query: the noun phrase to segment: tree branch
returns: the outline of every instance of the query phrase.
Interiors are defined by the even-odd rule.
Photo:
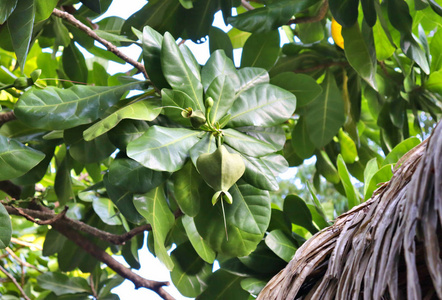
[[[62,11],[54,7],[52,14],[67,21],[68,22],[84,32],[95,40],[99,42],[106,47],[109,51],[113,53],[142,72],[146,79],[149,78],[147,74],[143,64],[134,60],[123,53],[114,45],[110,42],[100,37],[91,29],[80,21],[75,18],[74,16],[67,12]]]
[[[254,10],[254,7],[245,0],[241,0],[241,4],[246,10],[251,11],[249,10]]]
[[[287,25],[305,23],[312,23],[320,21],[326,16],[329,6],[327,0],[324,0],[321,6],[317,15],[313,16],[303,17],[292,19],[287,23]]]
[[[22,295],[26,300],[30,300],[30,299],[26,294],[23,289],[19,284],[12,274],[11,274],[5,269],[0,265],[0,271],[2,271],[14,284],[20,292]]]
[[[13,111],[9,111],[0,114],[0,126],[3,125],[3,124],[16,119],[15,115]]]

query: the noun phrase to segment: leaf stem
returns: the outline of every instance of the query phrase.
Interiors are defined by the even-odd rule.
[[[228,242],[228,235],[226,221],[225,211],[223,202],[225,201],[223,199],[221,195],[221,199],[220,203],[221,202],[223,216],[225,231],[226,235],[226,239]]]

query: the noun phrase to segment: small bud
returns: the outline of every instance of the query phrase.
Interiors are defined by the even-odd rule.
[[[198,110],[197,111],[193,111],[191,115],[190,116],[190,121],[193,127],[193,128],[197,129],[202,125],[206,123],[206,118],[203,112]]]
[[[212,108],[214,104],[214,100],[210,97],[208,97],[205,102],[205,105],[206,109]]]
[[[37,81],[40,76],[42,72],[42,70],[41,69],[38,69],[34,70],[30,75],[31,80],[32,78],[33,83]]]
[[[14,87],[17,89],[21,90],[25,89],[31,85],[33,84],[32,79],[24,77],[20,77],[16,79],[15,79],[14,83]]]

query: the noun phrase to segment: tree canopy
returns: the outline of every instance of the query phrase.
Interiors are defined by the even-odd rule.
[[[299,247],[314,234],[328,226],[339,215],[370,198],[379,185],[391,178],[393,168],[401,157],[427,137],[442,114],[442,3],[438,0],[298,0],[150,0],[129,18],[109,17],[96,21],[110,6],[113,0],[7,0],[0,2],[0,217],[0,296],[4,299],[120,299],[110,291],[128,278],[138,288],[148,288],[164,299],[173,299],[165,287],[168,283],[140,277],[132,270],[141,268],[137,250],[150,251],[170,270],[172,282],[184,296],[202,299],[254,299],[267,282],[289,262]],[[209,44],[210,58],[202,67],[184,41]],[[109,75],[108,62],[131,65],[131,71]],[[291,167],[298,167],[297,177],[288,184],[277,177]],[[231,29],[227,32],[211,25],[218,10]],[[127,57],[124,46],[136,45],[142,49],[140,57]],[[122,254],[129,268],[115,260],[111,254]],[[303,162],[314,156],[314,166]],[[214,260],[221,266],[213,273]],[[144,244],[143,233],[149,234]],[[84,58],[87,51],[93,58]]]

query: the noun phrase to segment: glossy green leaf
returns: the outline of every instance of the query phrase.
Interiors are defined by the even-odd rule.
[[[276,150],[281,150],[285,144],[286,138],[284,130],[280,126],[268,127],[244,126],[246,127],[240,127],[234,128],[237,130],[253,137],[257,139],[265,142],[272,145]]]
[[[241,286],[243,289],[251,294],[256,295],[258,295],[263,288],[264,288],[267,283],[266,281],[261,280],[254,278],[246,278],[241,281]]]
[[[117,207],[124,217],[131,222],[135,223],[139,223],[143,218],[138,212],[134,205],[133,193],[130,192],[125,189],[120,188],[114,185],[110,182],[108,178],[108,174],[105,174],[103,178],[103,182],[109,197],[112,201]]]
[[[100,0],[80,0],[83,4],[93,11],[97,13],[101,13],[101,9]]]
[[[324,30],[323,26],[321,22],[315,22],[311,23],[301,23],[297,25],[298,36],[302,43],[305,44],[311,44],[319,42],[324,39]]]
[[[232,80],[234,85],[236,89],[239,84],[239,78],[235,67],[232,60],[227,56],[223,50],[215,50],[211,55],[209,59],[201,71],[202,81],[205,91],[213,81],[218,77],[223,75],[228,76]]]
[[[4,0],[0,5],[0,24],[3,24],[8,18],[14,10],[16,7],[18,0]]]
[[[234,49],[238,49],[243,47],[246,41],[251,34],[251,33],[244,31],[242,31],[234,27],[230,29],[227,34],[231,41],[233,48]]]
[[[182,168],[186,160],[189,156],[189,149],[197,143],[200,132],[182,128],[171,128],[156,126],[152,126],[139,138],[128,144],[127,151],[127,155],[131,158],[137,161],[148,168],[159,171],[163,171],[174,172]]]
[[[217,149],[215,138],[212,133],[205,133],[201,138],[189,151],[191,159],[195,167],[197,166],[197,160],[200,155],[206,153],[211,153]]]
[[[425,52],[417,42],[414,37],[410,34],[409,35],[405,35],[401,37],[401,48],[405,55],[413,61],[415,61],[422,69],[426,74],[430,74],[430,67]]]
[[[271,78],[270,83],[292,92],[296,97],[298,107],[302,107],[306,105],[312,101],[321,94],[322,90],[321,86],[311,77],[307,75],[303,74],[296,74],[292,72],[285,72],[277,75]]]
[[[166,79],[172,88],[183,92],[190,96],[194,100],[196,105],[195,110],[205,111],[202,95],[203,88],[201,83],[195,75],[194,75],[184,59],[183,55],[176,44],[175,40],[168,32],[164,36],[161,51],[161,63],[164,75]]]
[[[162,70],[161,63],[161,51],[163,36],[149,26],[145,26],[143,29],[142,38],[143,52],[144,64],[148,75],[150,79],[156,87],[160,88],[165,88],[169,87],[169,85],[164,77]]]
[[[85,59],[83,55],[79,49],[75,45],[73,41],[72,41],[69,46],[65,47],[63,51],[62,61],[63,69],[65,73],[69,79],[78,83],[87,83],[88,77],[88,71]]]
[[[174,174],[172,178],[174,186],[175,199],[182,212],[191,217],[197,216],[200,208],[200,200],[204,201],[204,196],[209,197],[212,195],[206,193],[207,188],[204,184],[204,182],[192,162],[189,162],[185,164],[183,168]]]
[[[161,93],[162,97],[163,106],[165,106],[164,110],[164,114],[174,121],[190,128],[191,124],[189,118],[184,118],[181,113],[182,113],[182,109],[177,109],[176,106],[183,109],[192,108],[192,110],[197,110],[198,105],[196,103],[189,95],[181,91],[177,90],[166,89],[162,89]]]
[[[264,156],[259,158],[269,169],[272,172],[274,176],[278,176],[283,173],[287,171],[288,167],[288,163],[284,157],[284,156],[274,153],[276,154],[272,154]]]
[[[47,289],[52,291],[58,296],[68,294],[73,294],[85,292],[87,293],[91,293],[90,287],[86,279],[79,277],[69,277],[63,273],[53,272],[47,272],[37,277],[37,282],[43,289]]]
[[[359,23],[355,23],[353,26],[342,29],[342,35],[344,39],[345,46],[344,50],[349,63],[358,73],[373,89],[377,90],[377,86],[375,77],[377,64],[375,48],[373,43],[372,30],[370,29],[365,29],[364,36],[359,27]],[[366,40],[370,41],[368,44]]]
[[[20,0],[13,11],[10,15],[7,23],[11,38],[12,42],[12,45],[21,69],[24,73],[24,68],[30,45],[32,37],[33,24],[35,17],[35,7],[34,0]]]
[[[55,130],[65,129],[92,122],[102,116],[106,109],[118,102],[123,94],[129,90],[142,88],[139,82],[132,83],[116,86],[107,87],[89,86],[76,86],[66,89],[62,89],[50,86],[44,89],[32,88],[24,93],[15,107],[14,112],[17,117],[33,127]]]
[[[284,25],[291,19],[293,15],[304,10],[309,7],[318,2],[317,0],[296,1],[286,0],[282,0],[278,1],[272,2],[264,7],[261,7],[238,15],[234,17],[228,18],[229,23],[236,28],[246,31],[258,33],[277,29],[279,26]]]
[[[391,152],[387,155],[383,162],[382,161],[381,167],[386,165],[389,164],[396,164],[399,160],[402,157],[409,151],[418,145],[421,141],[416,137],[410,137],[394,147]],[[398,167],[397,165],[396,168]]]
[[[232,129],[223,129],[224,139],[225,143],[241,153],[251,156],[256,157],[263,156],[274,152],[277,150],[273,146],[265,142],[259,140],[255,138],[242,133],[236,130]]]
[[[116,126],[121,120],[126,119],[130,119],[150,121],[154,120],[158,116],[161,111],[160,101],[157,99],[144,99],[132,102],[127,105],[122,107],[103,119],[93,125],[83,132],[83,136],[86,141],[90,141],[98,137],[107,132]]]
[[[291,222],[295,224],[303,227],[310,231],[314,235],[318,230],[311,221],[313,221],[311,213],[307,205],[303,199],[297,195],[293,194],[289,194],[291,195],[286,196],[284,202],[284,208],[283,210],[285,215],[289,218]]]
[[[355,142],[351,139],[349,135],[341,129],[338,134],[338,137],[341,151],[342,159],[343,157],[345,163],[350,164],[354,163],[358,155],[356,146]]]
[[[264,238],[258,245],[257,247],[250,255],[238,258],[242,264],[254,272],[258,274],[266,276],[273,275],[277,273],[286,266],[286,262],[280,258],[265,244]]]
[[[64,244],[67,239],[67,238],[60,233],[54,229],[50,229],[47,233],[44,240],[42,254],[44,256],[48,256],[53,255],[57,253],[62,249]]]
[[[121,225],[121,221],[117,215],[113,204],[112,201],[106,198],[95,198],[92,203],[93,207],[94,210],[103,222],[109,225]]]
[[[241,67],[256,67],[263,68],[269,70],[275,63],[278,58],[280,50],[280,39],[278,30],[274,30],[269,32],[259,33],[252,34],[247,40],[244,46],[243,51],[241,58]]]
[[[289,92],[278,87],[268,84],[261,84],[252,87],[241,93],[234,103],[229,112],[231,114],[231,118],[227,126],[231,127],[250,126],[272,126],[280,124],[292,116],[296,108],[296,97]]]
[[[35,150],[20,143],[14,139],[7,138],[0,134],[0,169],[2,170],[0,174],[0,180],[6,180],[18,177],[23,175],[34,167],[43,160],[45,156],[42,152]]]
[[[375,7],[375,1],[373,0],[361,0],[361,3],[365,21],[366,21],[369,26],[372,27],[375,25],[377,18]]]
[[[321,94],[312,102],[308,105],[304,115],[306,123],[307,129],[310,135],[310,139],[317,148],[319,149],[331,141],[334,136],[338,133],[339,129],[345,122],[344,107],[344,102],[342,98],[341,93],[336,84],[334,77],[331,73],[327,73],[321,86],[323,90]]]
[[[265,190],[270,190],[275,191],[279,189],[279,185],[274,175],[264,163],[258,158],[253,157],[244,155],[242,155],[246,168],[244,174],[242,178],[248,183],[260,189]]]
[[[286,233],[291,234],[292,232],[292,225],[287,215],[281,210],[274,208],[272,208],[271,219],[267,231],[271,231],[279,229]]]
[[[201,236],[198,232],[196,228],[194,220],[190,216],[184,215],[181,219],[187,235],[193,247],[200,257],[209,264],[213,263],[216,257],[216,253],[212,250],[208,244]]]
[[[433,91],[432,92],[441,94],[442,92],[442,70],[441,70],[431,73],[424,85],[429,91]]]
[[[201,82],[201,67],[197,61],[194,55],[186,44],[180,44],[178,47],[182,54],[185,62],[191,71],[194,76]]]
[[[101,135],[98,137],[90,141],[85,141],[83,137],[83,132],[87,127],[89,125],[80,125],[80,126],[73,128],[65,130],[63,135],[65,142],[69,147],[69,152],[72,158],[81,163],[86,164],[92,163],[99,162],[107,158],[111,154],[115,151],[115,147],[110,141],[106,134]]]
[[[387,59],[392,56],[395,50],[395,46],[391,43],[383,28],[381,24],[381,22],[376,22],[376,23],[373,27],[373,33],[377,60],[382,61]]]
[[[412,27],[412,18],[410,14],[407,2],[399,0],[390,0],[386,1],[388,16],[390,22],[393,26],[395,28],[403,34],[410,34]]]
[[[171,273],[171,278],[174,285],[180,292],[183,296],[190,297],[196,297],[202,293],[207,287],[207,281],[212,272],[212,266],[201,259],[192,247],[191,243],[187,242],[182,244],[181,244],[172,252],[171,256],[174,263],[174,268]]]
[[[110,165],[108,174],[109,181],[114,185],[122,189],[126,189],[131,192],[138,194],[143,194],[155,188],[164,182],[170,175],[169,173],[156,171],[147,168],[132,159],[123,158],[119,159],[115,159]]]
[[[431,60],[431,71],[436,71],[442,69],[442,50],[441,52],[442,46],[442,30],[438,30],[434,35],[430,43],[430,54],[432,59]]]
[[[305,159],[310,157],[314,154],[315,146],[311,141],[308,134],[306,124],[304,117],[300,117],[300,118],[293,129],[291,143],[295,152],[300,158]]]
[[[240,282],[244,278],[233,274],[221,269],[215,272],[210,278],[208,282],[208,286],[206,290],[197,298],[203,300],[217,300],[226,299],[245,300],[249,299],[250,294],[241,288]]]
[[[68,152],[65,157],[57,168],[57,172],[55,177],[54,186],[54,190],[60,205],[63,205],[67,202],[73,198],[72,185],[72,180],[70,176],[70,171],[71,169],[69,164],[70,160]]]
[[[169,270],[173,270],[174,264],[167,252],[167,250],[164,244],[168,233],[174,224],[175,220],[173,213],[170,210],[166,200],[163,187],[161,186],[141,196],[134,199],[134,204],[137,210],[152,226],[152,231],[154,236],[155,254],[165,265]]]
[[[10,241],[12,234],[12,227],[10,217],[4,206],[0,203],[0,249],[3,249],[9,246]]]
[[[393,175],[393,166],[394,165],[390,164],[389,165],[385,165],[378,170],[371,178],[367,188],[365,189],[364,187],[364,199],[366,200],[372,197],[375,190],[380,187],[381,184],[389,181]]]
[[[245,183],[236,183],[229,191],[233,198],[233,204],[229,205],[224,205],[227,225],[228,241],[225,233],[221,208],[221,203],[219,202],[214,206],[210,203],[210,199],[201,202],[200,213],[194,218],[196,227],[201,236],[207,241],[211,248],[220,253],[231,256],[242,256],[247,255],[254,250],[257,245],[261,240],[270,220],[271,211],[270,206],[270,201],[268,192],[257,189]]]
[[[366,190],[368,189],[370,181],[373,176],[379,169],[378,165],[377,160],[376,158],[372,158],[372,159],[368,161],[365,167],[364,172],[364,195],[366,194]]]
[[[117,126],[108,132],[108,136],[112,143],[118,148],[126,148],[127,144],[143,135],[149,127],[145,121],[133,120],[126,119],[121,121]]]
[[[206,94],[206,98],[210,97],[214,100],[214,104],[211,110],[210,115],[210,122],[214,123],[218,121],[226,115],[227,111],[231,108],[233,103],[235,99],[235,88],[234,81],[229,77],[225,75],[220,75],[213,80],[207,89]]]
[[[344,27],[349,27],[354,25],[358,18],[358,10],[359,0],[330,0],[329,3],[330,10],[332,14],[336,21]]]
[[[347,167],[341,154],[339,154],[337,160],[337,167],[340,178],[345,190],[346,196],[347,197],[348,209],[350,209],[359,204],[360,204],[360,201],[358,193],[352,183]]]
[[[340,178],[337,170],[335,166],[330,159],[328,155],[325,151],[318,151],[316,154],[317,161],[316,162],[316,168],[319,173],[323,176],[330,182],[336,184],[340,182]]]
[[[289,237],[281,230],[273,230],[266,236],[265,241],[266,244],[274,253],[287,262],[289,262],[295,253],[297,248],[293,240]]]
[[[265,69],[259,68],[254,68],[246,67],[246,68],[239,69],[237,73],[239,78],[239,86],[237,90],[237,97],[243,92],[254,86],[258,85],[262,83],[268,83],[269,81],[269,75]]]
[[[233,48],[232,43],[228,35],[222,30],[216,27],[212,26],[209,31],[209,49],[211,54],[215,52],[217,50],[223,50],[225,54],[229,59],[233,61]]]

